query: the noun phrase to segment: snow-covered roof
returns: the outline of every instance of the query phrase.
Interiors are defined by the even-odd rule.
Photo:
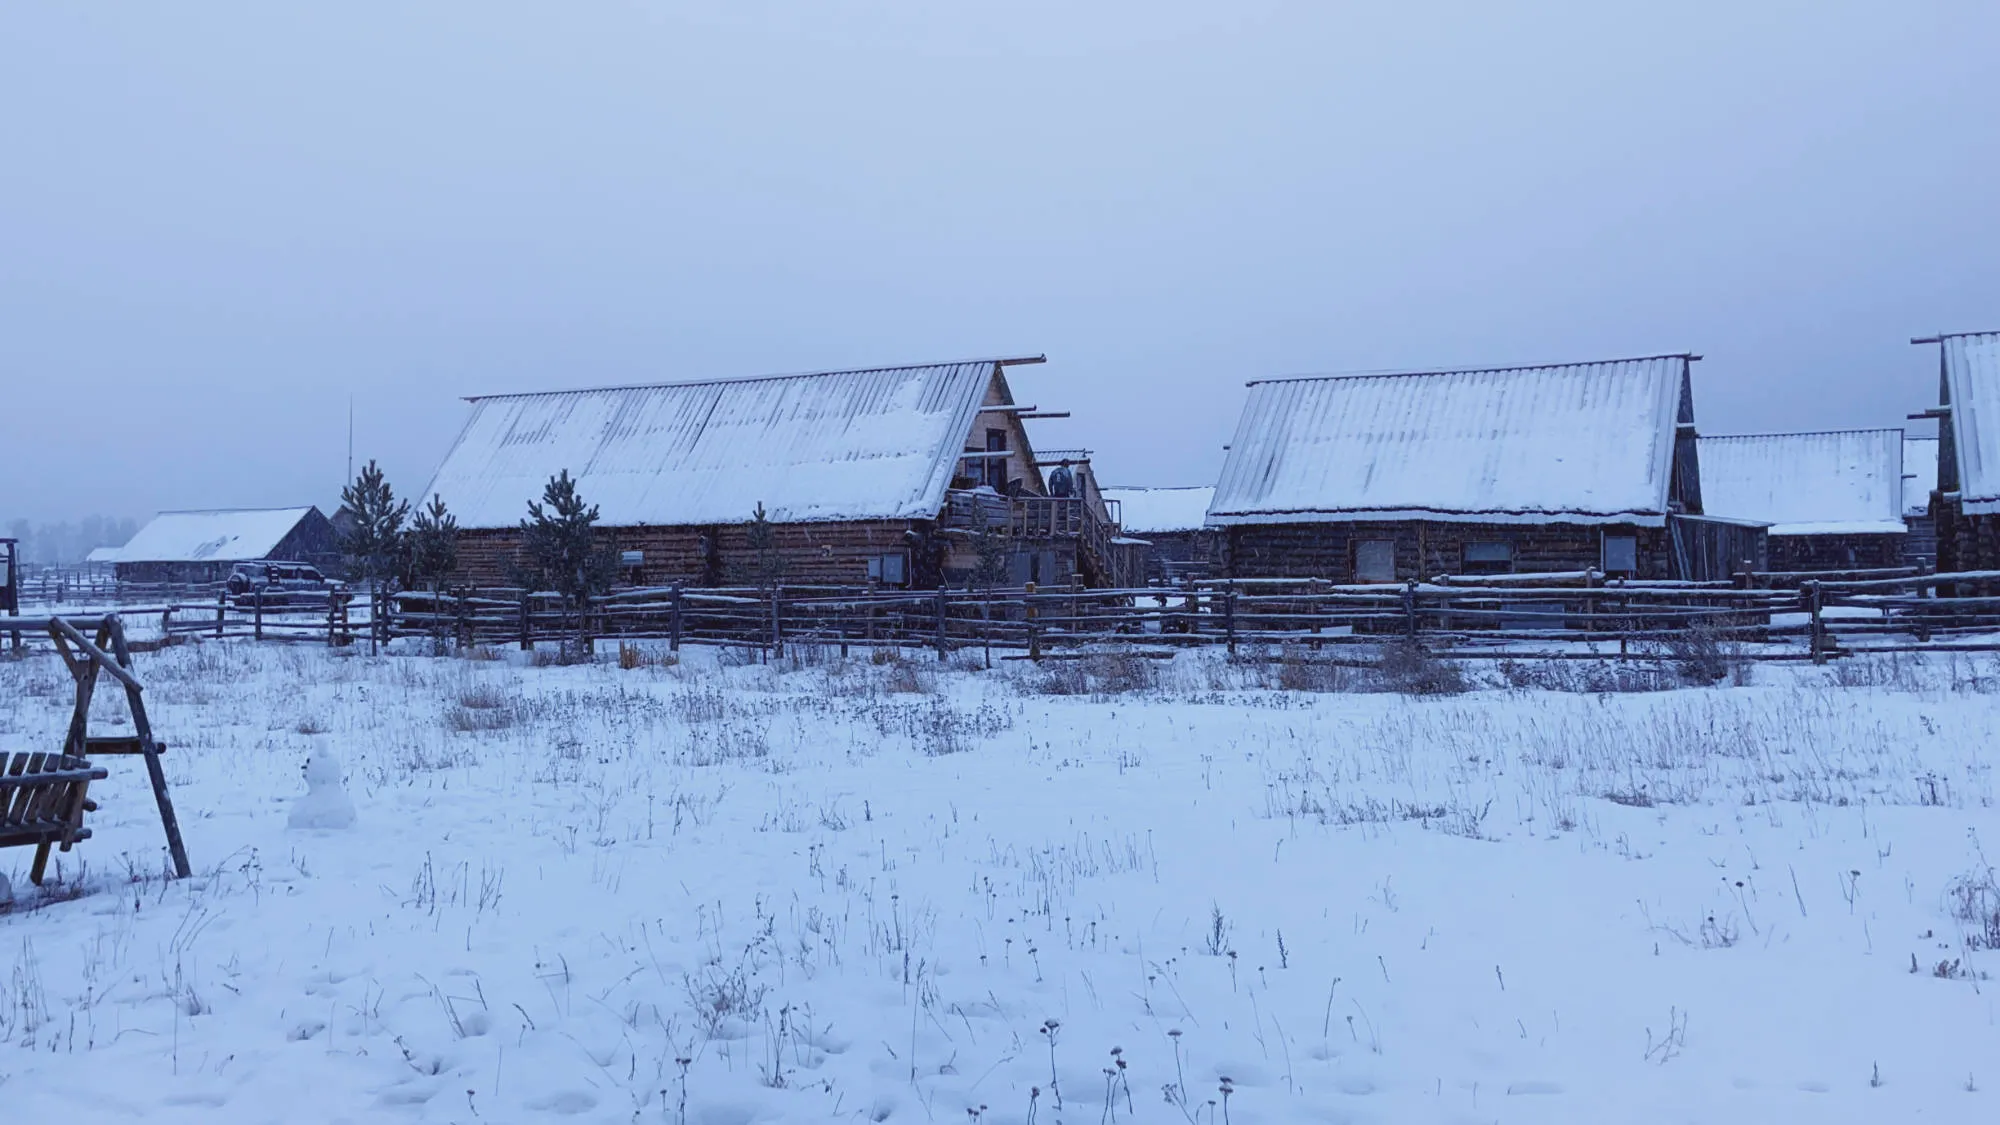
[[[1948,335],[1939,339],[1943,355],[1944,382],[1947,390],[1961,504],[1966,514],[2000,513],[2000,333]]]
[[[113,546],[100,546],[89,551],[85,559],[86,563],[106,563],[115,562],[120,558],[121,548]]]
[[[745,522],[760,503],[774,522],[935,517],[992,378],[1007,360],[981,359],[927,365],[474,398],[471,416],[424,495],[440,494],[465,528],[515,527],[552,476],[567,469],[605,526],[682,526]]]
[[[1690,356],[1671,356],[1522,368],[1308,378],[1253,382],[1207,517],[1216,524],[1397,519],[1664,524],[1667,508],[1678,409]]]
[[[1938,487],[1939,439],[1934,437],[1905,437],[1903,447],[1903,512],[1906,517],[1928,515],[1930,493]]]
[[[315,509],[309,506],[292,508],[183,511],[161,512],[117,552],[117,562],[196,562],[253,560],[268,557],[294,528]]]
[[[1106,487],[1101,491],[1105,499],[1119,503],[1122,531],[1137,535],[1200,530],[1206,522],[1206,513],[1215,491],[1214,486],[1164,487],[1124,487]]]
[[[1771,535],[1903,533],[1903,432],[1899,428],[1842,431],[1702,437],[1697,444],[1705,512],[1717,516],[1768,522]]]

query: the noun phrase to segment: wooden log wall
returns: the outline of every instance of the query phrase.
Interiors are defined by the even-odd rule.
[[[1633,535],[1637,540],[1638,579],[1671,578],[1670,546],[1665,528],[1571,524],[1493,524],[1435,521],[1399,521],[1395,522],[1336,522],[1246,525],[1227,528],[1225,565],[1230,576],[1241,578],[1312,576],[1339,582],[1355,581],[1355,543],[1371,540],[1392,540],[1395,544],[1395,578],[1400,581],[1435,575],[1464,573],[1464,545],[1478,542],[1507,542],[1513,546],[1513,572],[1522,573],[1584,570],[1602,565],[1601,535]]]
[[[1769,569],[1776,571],[1803,571],[1892,568],[1905,565],[1905,536],[1893,534],[1871,535],[1771,535],[1768,539]]]
[[[906,551],[915,585],[936,584],[936,557],[927,521],[855,521],[773,525],[773,548],[784,561],[783,581],[790,583],[858,586],[867,583],[869,558]],[[643,559],[636,571],[620,569],[622,584],[710,586],[740,584],[753,580],[759,562],[750,544],[748,523],[712,527],[641,527],[601,529],[602,540],[615,552],[640,551]],[[521,562],[522,533],[517,529],[461,530],[458,541],[459,567],[453,576],[456,583],[489,588],[514,585]]]

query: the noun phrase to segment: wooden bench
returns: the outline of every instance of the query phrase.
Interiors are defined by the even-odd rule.
[[[37,848],[30,875],[33,884],[42,884],[52,845],[67,853],[75,842],[89,838],[92,831],[82,825],[84,814],[98,808],[87,796],[88,783],[108,777],[106,768],[93,766],[88,759],[61,754],[19,753],[0,756],[0,848],[32,845]]]

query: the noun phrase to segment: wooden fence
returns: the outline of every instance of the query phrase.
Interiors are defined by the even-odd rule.
[[[426,636],[467,645],[639,639],[781,650],[790,645],[923,647],[940,653],[981,646],[1030,654],[1108,645],[1160,649],[1205,646],[1378,644],[1387,638],[1409,638],[1446,657],[1623,657],[1645,648],[1703,642],[1735,645],[1748,658],[1824,660],[1844,653],[1916,648],[2000,652],[2000,596],[1966,596],[1967,587],[1990,585],[2000,593],[2000,571],[1947,575],[1843,572],[1827,577],[1774,576],[1736,583],[1606,582],[1592,571],[1560,574],[1451,577],[1398,585],[1341,585],[1310,579],[1211,580],[1176,588],[889,591],[815,587],[638,589],[592,599],[583,608],[567,607],[553,595],[511,590],[400,593],[378,617],[378,638]],[[1961,596],[1937,597],[1940,586]]]
[[[1603,659],[1655,653],[1690,644],[1726,645],[1743,658],[1822,661],[1851,653],[1913,650],[2000,651],[2000,573],[1847,572],[1744,576],[1735,583],[1619,582],[1591,572],[1443,577],[1404,584],[1342,585],[1314,579],[1220,579],[1124,590],[1061,588],[911,591],[802,586],[763,588],[673,587],[621,590],[572,608],[555,595],[510,589],[407,591],[381,597],[348,593],[305,606],[267,606],[222,597],[125,610],[126,617],[158,613],[163,636],[378,644],[412,636],[465,647],[651,639],[669,645],[720,645],[780,652],[793,646],[922,648],[939,653],[984,647],[1033,657],[1109,647],[1162,652],[1189,647],[1344,646],[1404,638],[1449,658]]]

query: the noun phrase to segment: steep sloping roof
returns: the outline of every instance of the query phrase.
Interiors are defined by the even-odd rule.
[[[1976,333],[1940,337],[1943,356],[1944,380],[1948,391],[1959,488],[1963,511],[1974,514],[2000,513],[2000,333]]]
[[[425,493],[441,495],[464,528],[515,527],[551,476],[566,469],[607,526],[682,526],[746,522],[760,502],[774,522],[935,517],[993,375],[1004,360],[984,359],[928,365],[475,398],[467,424]]]
[[[1213,486],[1185,487],[1107,487],[1102,490],[1105,500],[1119,502],[1122,531],[1131,534],[1165,533],[1200,530],[1206,522],[1206,513],[1215,491]]]
[[[1680,393],[1690,356],[1678,355],[1555,366],[1277,380],[1253,383],[1208,514],[1212,524],[1417,518],[1498,522],[1627,522],[1657,525],[1665,523]]]
[[[1706,514],[1769,523],[1771,535],[1903,533],[1903,433],[1899,428],[1823,432],[1701,437],[1698,447]]]
[[[85,561],[89,563],[104,563],[115,562],[120,558],[121,548],[114,546],[99,546],[91,550],[87,555]]]
[[[1939,439],[1934,437],[1905,437],[1903,448],[1903,512],[1906,517],[1928,515],[1930,493],[1938,487]]]
[[[117,553],[117,562],[224,562],[267,558],[293,529],[315,509],[309,506],[292,508],[182,511],[161,512],[147,524]]]

